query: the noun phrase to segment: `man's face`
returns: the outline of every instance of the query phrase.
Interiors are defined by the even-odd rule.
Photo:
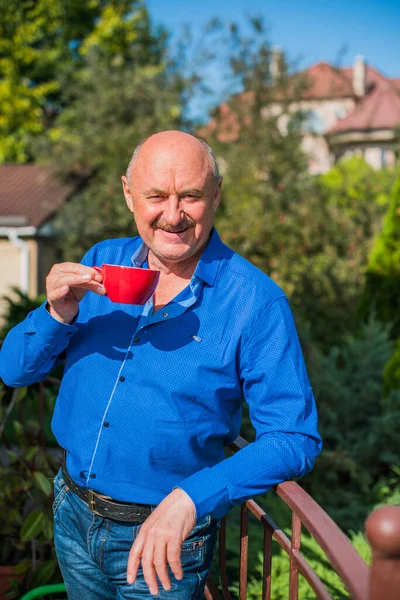
[[[207,243],[213,224],[214,215],[219,202],[221,182],[217,184],[211,167],[209,158],[202,145],[196,139],[177,132],[166,132],[149,139],[141,149],[133,166],[129,183],[123,176],[124,193],[129,208],[133,212],[139,234],[155,256],[164,263],[185,261],[201,253]]]

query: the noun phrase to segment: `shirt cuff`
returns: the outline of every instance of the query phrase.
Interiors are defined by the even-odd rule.
[[[178,487],[185,491],[189,495],[196,507],[196,521],[209,514],[216,518],[221,518],[229,511],[232,506],[228,497],[228,490],[226,486],[221,484],[221,474],[218,469],[207,467],[195,473],[179,483]]]
[[[47,343],[52,345],[60,343],[65,348],[65,342],[68,342],[70,338],[78,329],[75,325],[63,323],[54,318],[47,310],[46,308],[47,300],[36,310],[30,313],[25,333],[36,333]]]

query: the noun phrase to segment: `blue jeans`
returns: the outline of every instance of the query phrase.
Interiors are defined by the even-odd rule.
[[[54,538],[58,561],[67,590],[69,600],[110,600],[159,598],[163,600],[198,600],[202,598],[207,576],[214,553],[219,521],[207,515],[197,523],[182,546],[181,559],[184,576],[182,580],[177,580],[169,569],[171,589],[166,592],[159,581],[159,592],[157,596],[151,596],[140,567],[135,584],[127,584],[126,575],[129,551],[140,530],[140,524],[122,522],[100,517],[92,513],[85,503],[67,488],[60,470],[54,479]]]

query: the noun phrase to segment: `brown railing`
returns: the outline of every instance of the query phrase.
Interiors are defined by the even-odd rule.
[[[288,556],[290,562],[289,577],[289,593],[288,600],[299,600],[298,589],[299,573],[305,578],[319,600],[333,600],[331,595],[301,552],[301,531],[303,527],[311,534],[325,554],[332,568],[339,576],[353,600],[400,600],[400,506],[385,506],[374,511],[366,521],[366,534],[372,550],[372,564],[370,568],[360,556],[342,531],[320,506],[296,482],[288,481],[277,486],[275,492],[292,511],[291,539],[286,535],[266,512],[253,500],[248,500],[241,507],[239,582],[240,600],[247,600],[248,552],[248,527],[249,513],[253,514],[264,528],[263,557],[263,587],[261,600],[273,600],[271,574],[273,539],[281,546]],[[220,592],[210,576],[205,590],[205,599],[210,600],[233,600],[229,588],[226,553],[226,536],[227,518],[221,522],[218,559],[220,580]],[[43,429],[44,415],[44,382],[39,384],[39,418],[41,433],[41,441],[44,445]],[[249,443],[239,436],[230,447],[233,452],[237,452]],[[59,380],[48,377],[47,382],[54,385],[59,384]]]
[[[264,510],[253,500],[249,500],[241,506],[240,554],[239,577],[240,600],[247,599],[248,549],[248,524],[249,512],[255,516],[264,528],[263,561],[263,587],[261,600],[273,600],[271,575],[272,553],[272,539],[276,541],[288,555],[290,563],[288,600],[298,600],[298,581],[300,572],[320,600],[333,600],[331,595],[324,584],[301,553],[301,530],[303,525],[316,541],[325,554],[332,568],[338,575],[349,593],[350,598],[357,600],[400,600],[400,506],[385,506],[374,511],[369,517],[366,524],[366,533],[372,549],[372,567],[367,565],[342,531],[320,506],[295,482],[289,481],[276,486],[276,493],[292,511],[292,527],[290,540]],[[219,567],[222,592],[219,592],[211,577],[208,578],[205,594],[206,600],[221,600],[221,593],[224,600],[233,600],[228,588],[226,564],[226,517],[222,521],[219,539]],[[235,452],[249,444],[239,436],[230,448]]]

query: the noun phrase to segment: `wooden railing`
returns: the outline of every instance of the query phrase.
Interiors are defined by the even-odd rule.
[[[239,583],[240,600],[247,599],[248,551],[248,525],[249,513],[253,514],[264,528],[263,559],[263,583],[261,600],[273,600],[271,575],[272,553],[272,540],[276,540],[286,553],[290,562],[288,600],[298,600],[298,581],[300,572],[320,600],[333,600],[331,595],[324,584],[301,553],[301,531],[303,527],[311,534],[325,554],[332,568],[339,576],[352,599],[357,600],[400,600],[400,506],[385,506],[374,511],[369,517],[366,524],[367,537],[372,549],[372,567],[367,565],[342,531],[320,506],[295,482],[289,481],[276,486],[276,493],[292,511],[291,540],[285,534],[264,510],[253,500],[249,500],[241,506]],[[205,594],[206,600],[221,600],[221,594],[224,600],[233,600],[228,588],[228,579],[226,569],[226,530],[228,517],[222,521],[219,537],[219,567],[222,592],[218,592],[215,582],[208,578]],[[246,446],[247,442],[239,436],[230,448],[235,452]]]
[[[264,510],[253,500],[248,500],[241,507],[239,578],[240,600],[246,600],[248,581],[248,532],[249,512],[255,516],[264,530],[263,557],[262,596],[260,600],[274,600],[271,573],[273,539],[286,551],[290,563],[288,600],[299,600],[298,589],[299,572],[305,578],[319,600],[333,600],[331,595],[301,552],[301,532],[303,526],[316,541],[325,554],[332,568],[338,575],[353,600],[400,600],[400,506],[385,506],[374,511],[366,521],[366,534],[372,550],[372,566],[368,566],[360,556],[342,531],[320,506],[296,482],[288,481],[277,486],[275,492],[292,511],[292,526],[290,539]],[[226,544],[226,530],[229,516],[222,520],[219,536],[219,547],[218,560],[220,580],[218,586],[209,576],[205,592],[205,599],[210,600],[233,600],[230,592],[227,571]],[[39,418],[41,433],[41,441],[44,445],[43,429],[44,417],[44,382],[39,384]],[[249,443],[239,436],[230,447],[233,452],[237,452]],[[48,383],[58,385],[60,380],[48,378]]]

